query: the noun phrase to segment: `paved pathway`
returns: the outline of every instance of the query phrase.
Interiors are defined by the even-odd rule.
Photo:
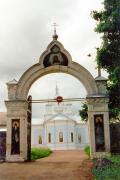
[[[92,164],[93,163],[89,160],[87,158],[83,151],[80,151],[75,150],[71,151],[55,151],[48,157],[41,159],[38,160],[34,162],[20,163],[1,163],[0,166],[0,180],[92,180],[91,170]]]

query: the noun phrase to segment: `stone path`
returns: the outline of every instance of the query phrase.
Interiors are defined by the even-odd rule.
[[[91,167],[92,169],[92,162],[89,160],[87,158],[83,151],[80,151],[75,150],[71,151],[55,151],[48,157],[41,159],[38,160],[34,162],[18,163],[1,163],[0,166],[0,180],[92,180]]]

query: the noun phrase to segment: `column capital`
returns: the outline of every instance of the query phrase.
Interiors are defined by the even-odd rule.
[[[94,96],[90,96],[86,97],[86,100],[88,104],[92,104],[95,103],[93,104],[98,103],[108,103],[109,101],[109,97],[107,96],[101,96],[98,95]]]
[[[5,100],[5,104],[7,109],[7,117],[15,117],[13,118],[17,117],[15,118],[22,116],[26,116],[26,114],[28,107],[28,101],[26,100],[7,100],[6,102]]]

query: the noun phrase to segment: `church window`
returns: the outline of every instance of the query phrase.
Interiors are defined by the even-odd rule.
[[[78,142],[81,143],[81,139],[82,141],[81,137],[81,136],[82,135],[78,134]]]
[[[73,142],[74,141],[73,136],[73,132],[71,132],[71,142]]]
[[[38,144],[42,144],[42,136],[39,136],[38,139]]]
[[[48,133],[48,143],[51,143],[51,133]]]
[[[63,133],[61,132],[59,132],[59,142],[63,142]]]

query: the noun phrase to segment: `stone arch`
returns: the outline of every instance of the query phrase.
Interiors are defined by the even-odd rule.
[[[98,91],[95,80],[94,79],[90,73],[84,68],[80,65],[78,63],[72,62],[72,64],[71,65],[66,67],[61,65],[56,65],[45,68],[42,68],[39,63],[33,66],[25,72],[18,82],[16,92],[16,98],[19,99],[26,99],[30,88],[35,81],[39,78],[47,74],[54,73],[59,72],[57,73],[61,72],[69,74],[77,78],[84,86],[87,92],[88,96],[97,94],[98,92]]]

